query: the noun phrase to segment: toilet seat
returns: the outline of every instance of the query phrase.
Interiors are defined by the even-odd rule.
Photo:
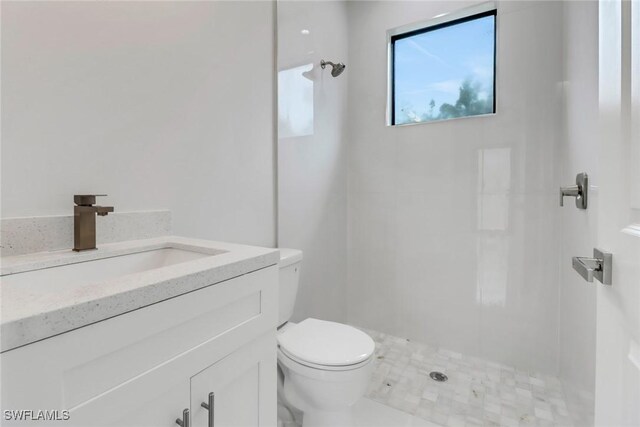
[[[356,369],[368,363],[375,350],[375,343],[367,334],[353,327],[339,323],[320,320],[311,317],[297,324],[285,329],[278,336],[278,345],[283,355],[295,362],[312,368],[324,370],[347,370]]]
[[[337,372],[355,370],[364,366],[371,362],[372,357],[369,358],[359,363],[351,365],[333,366],[316,364],[306,361],[298,359],[285,352],[281,347],[278,347],[278,359],[292,369],[308,369],[322,371],[333,371]],[[294,368],[294,366],[298,366],[300,368]]]

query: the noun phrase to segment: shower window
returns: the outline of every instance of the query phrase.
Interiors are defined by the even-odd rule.
[[[388,35],[390,64],[388,125],[404,125],[495,113],[496,23],[496,13],[495,6],[485,4],[476,9],[436,18],[420,25],[413,25],[389,31]]]

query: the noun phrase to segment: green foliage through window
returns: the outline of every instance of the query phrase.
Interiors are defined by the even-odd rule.
[[[496,10],[395,36],[391,40],[392,45],[393,75],[392,86],[392,124],[403,124],[424,122],[495,113],[495,24]]]

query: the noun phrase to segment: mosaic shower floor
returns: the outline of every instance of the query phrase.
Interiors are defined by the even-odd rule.
[[[374,331],[364,329],[376,342],[376,367],[366,397],[372,400],[442,426],[572,426],[559,380],[553,376],[533,374],[507,366],[468,356]],[[441,371],[449,377],[447,382],[437,382],[429,377],[431,371]]]

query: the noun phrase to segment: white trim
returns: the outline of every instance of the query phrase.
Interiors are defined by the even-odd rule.
[[[392,64],[393,59],[390,29],[387,33],[387,88],[386,111],[386,116],[385,118],[386,122],[386,126],[393,126],[392,119],[392,98],[393,94],[392,69],[393,65]]]
[[[430,123],[443,123],[447,122],[460,120],[464,119],[468,119],[488,117],[498,115],[494,112],[490,113],[471,115],[439,119],[432,120],[428,121],[419,121],[403,123],[398,123],[391,125],[389,122],[389,126],[396,127],[401,127],[418,125],[422,125]],[[389,101],[389,109],[391,103]]]
[[[479,4],[447,13],[440,14],[428,19],[408,24],[391,29],[387,31],[387,42],[390,43],[391,37],[413,31],[427,28],[481,13],[490,11],[497,10],[497,5],[493,0],[488,2]]]
[[[630,70],[630,118],[629,138],[630,146],[630,157],[631,165],[640,165],[640,3],[635,1],[630,4],[631,11],[630,46],[630,62],[629,66]],[[631,206],[636,209],[640,209],[640,170],[636,167],[630,169],[631,195]],[[636,217],[635,220],[640,220],[640,217]]]

